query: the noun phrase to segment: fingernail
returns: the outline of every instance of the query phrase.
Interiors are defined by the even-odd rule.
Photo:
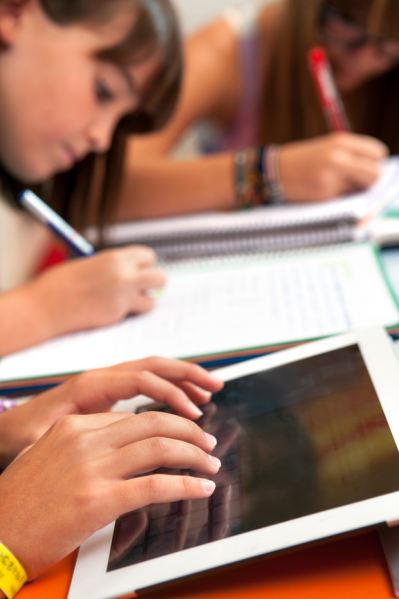
[[[221,466],[221,462],[220,459],[214,456],[208,455],[209,460],[213,466],[218,468],[218,470],[219,470]]]
[[[211,447],[213,449],[217,444],[217,438],[212,435],[208,433],[204,433],[208,443]]]
[[[211,495],[214,491],[216,486],[215,482],[205,479],[201,479],[201,484],[202,488],[207,495]]]
[[[192,404],[191,409],[192,415],[197,418],[203,416],[203,413],[196,405]]]

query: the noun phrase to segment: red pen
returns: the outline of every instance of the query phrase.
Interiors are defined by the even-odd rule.
[[[327,123],[331,131],[346,131],[351,130],[341,97],[336,87],[331,68],[324,49],[320,47],[315,47],[308,52],[308,61],[309,67],[317,92],[320,103],[326,118]]]

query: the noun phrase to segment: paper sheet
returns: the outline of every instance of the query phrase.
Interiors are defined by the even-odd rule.
[[[0,381],[49,374],[80,371],[156,354],[171,357],[198,356],[319,337],[365,326],[396,324],[399,320],[398,309],[386,286],[372,247],[366,244],[357,244],[276,256],[254,256],[245,258],[212,260],[183,264],[170,269],[168,284],[162,293],[154,310],[149,314],[130,318],[119,324],[84,333],[68,335],[42,344],[4,359],[0,361]]]

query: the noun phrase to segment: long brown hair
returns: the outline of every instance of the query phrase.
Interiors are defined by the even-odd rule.
[[[317,99],[307,66],[307,53],[309,49],[320,42],[320,23],[325,0],[285,0],[273,44],[273,51],[268,71],[264,79],[262,104],[264,108],[260,125],[260,141],[264,143],[282,143],[314,137],[329,132]],[[385,142],[393,153],[399,153],[399,66],[368,82],[354,92],[343,97],[354,131],[375,136]],[[389,40],[399,41],[399,0],[329,0],[327,3],[349,19],[363,26],[370,34]]]
[[[147,86],[140,106],[131,114],[122,119],[115,131],[110,151],[103,155],[91,154],[67,172],[58,174],[52,180],[33,187],[39,194],[75,226],[82,227],[88,224],[94,213],[96,222],[101,226],[108,219],[117,196],[122,173],[127,136],[131,133],[143,133],[155,131],[166,123],[176,104],[180,90],[182,74],[182,60],[181,37],[175,12],[169,0],[39,0],[42,9],[57,25],[80,23],[92,26],[106,22],[120,10],[128,8],[134,11],[135,19],[128,36],[117,46],[102,53],[99,57],[119,65],[138,64],[155,54],[161,55],[161,64]],[[26,184],[15,179],[0,166],[0,184],[6,199],[15,205],[15,197]]]

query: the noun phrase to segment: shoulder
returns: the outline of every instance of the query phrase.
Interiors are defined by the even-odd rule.
[[[219,122],[233,120],[238,105],[240,91],[239,38],[237,30],[232,25],[229,19],[223,16],[203,27],[188,38],[185,45],[185,67],[184,90],[182,103],[192,109],[197,106],[194,116],[207,117]]]
[[[199,53],[218,52],[214,59],[219,56],[224,65],[227,57],[233,60],[237,58],[237,48],[244,33],[252,30],[259,33],[262,40],[271,38],[275,36],[283,10],[283,3],[281,0],[258,7],[250,3],[246,2],[230,8],[223,12],[222,16],[197,31],[188,38],[186,45],[187,51],[196,54],[196,60],[200,59]]]
[[[227,59],[233,60],[236,52],[238,41],[237,31],[232,25],[229,19],[221,17],[198,30],[188,38],[186,45],[186,54],[190,57],[196,62],[204,60],[208,60],[209,55],[212,55],[212,60],[226,64]]]

